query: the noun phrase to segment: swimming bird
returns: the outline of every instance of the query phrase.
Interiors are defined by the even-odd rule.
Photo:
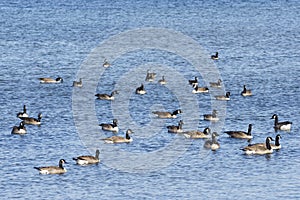
[[[83,86],[82,82],[82,78],[80,78],[79,81],[73,81],[73,87],[82,87]]]
[[[203,115],[204,119],[204,120],[211,121],[218,121],[219,119],[217,115],[217,110],[214,109],[212,112],[212,114],[205,114]]]
[[[19,118],[22,119],[25,124],[35,125],[39,125],[41,124],[42,114],[43,113],[39,113],[38,116],[38,118],[37,119],[32,117],[23,117]]]
[[[277,134],[275,138],[275,144],[271,144],[272,149],[276,150],[281,149],[280,139],[282,138],[280,134]]]
[[[196,86],[197,84],[198,86],[198,77],[195,77],[194,80],[190,80],[188,81],[190,85]]]
[[[214,151],[220,148],[220,145],[216,138],[218,135],[216,132],[213,132],[212,135],[212,139],[210,140],[205,141],[204,146],[204,148],[211,149],[213,151]]]
[[[23,112],[19,112],[17,115],[18,118],[26,117],[30,117],[29,116],[26,111],[28,111],[26,109],[26,105],[24,105],[23,108]]]
[[[275,138],[275,144],[270,144],[273,150],[276,150],[281,149],[280,138],[281,140],[281,135],[279,134],[277,134]],[[263,146],[266,144],[264,143],[256,143],[258,144],[254,144],[255,145],[259,145]],[[252,144],[249,145],[252,146],[254,145]]]
[[[107,68],[111,66],[111,65],[105,58],[103,65],[103,67]]]
[[[246,152],[245,153],[249,155],[252,154],[256,154],[260,155],[269,154],[273,152],[273,150],[270,144],[271,143],[269,142],[274,140],[270,137],[267,137],[265,143],[265,145],[261,145],[260,143],[258,144],[251,144],[241,149]]]
[[[142,94],[140,95],[146,94],[146,89],[145,91],[144,86],[142,83],[141,86],[137,88],[136,89],[136,94]]]
[[[114,100],[115,98],[115,94],[119,94],[117,90],[113,90],[115,91],[112,91],[110,95],[108,94],[98,94],[94,95],[98,98],[96,99],[105,100]]]
[[[172,113],[170,112],[156,111],[151,112],[159,118],[177,118],[177,114],[181,114],[182,113],[181,109],[177,109],[179,110],[176,110]]]
[[[182,133],[183,132],[182,127],[183,123],[184,124],[182,120],[180,120],[178,124],[178,126],[173,125],[169,126],[167,126],[168,132],[171,133]]]
[[[102,128],[102,130],[115,132],[115,133],[119,131],[118,125],[118,121],[117,119],[113,119],[113,123],[112,124],[108,124],[102,123],[98,126],[101,126]]]
[[[275,114],[270,118],[275,120],[274,123],[274,128],[275,130],[279,130],[290,131],[291,129],[292,122],[288,121],[280,122],[278,122],[278,118],[277,114]]]
[[[241,93],[242,96],[252,96],[252,94],[251,90],[247,90],[246,87],[246,85],[243,86],[243,91]]]
[[[149,71],[151,70],[147,70],[147,74],[145,80],[146,81],[153,82],[156,76],[156,73],[152,72]]]
[[[103,139],[101,140],[104,140],[105,143],[129,143],[133,141],[134,140],[130,137],[130,133],[131,134],[134,132],[130,129],[129,128],[126,132],[125,137],[118,136],[114,136]]]
[[[96,164],[100,162],[99,156],[100,152],[97,148],[95,156],[91,156],[89,155],[74,157],[73,160],[75,160],[78,165],[81,165]]]
[[[216,60],[220,59],[218,57],[218,52],[216,52],[215,55],[211,55],[211,59]]]
[[[162,85],[164,85],[168,82],[166,81],[164,76],[161,77],[163,78],[159,80],[158,83]]]
[[[41,84],[42,83],[62,83],[63,81],[64,80],[60,77],[59,77],[55,79],[49,78],[39,78]]]
[[[210,128],[206,127],[208,128],[205,128],[203,132],[196,130],[191,131],[187,131],[183,132],[183,135],[187,138],[196,139],[209,138],[210,136],[209,137],[210,132]]]
[[[19,126],[14,126],[12,130],[11,134],[26,134],[27,132],[26,128],[23,122],[20,122]]]
[[[207,87],[199,87],[198,84],[193,84],[193,88],[194,88],[192,92],[192,93],[196,94],[197,93],[208,93],[209,92],[209,88]]]
[[[62,174],[66,172],[67,171],[63,166],[63,164],[67,163],[64,159],[60,159],[59,162],[59,166],[55,166],[39,167],[33,167],[38,170],[40,174]]]
[[[217,82],[210,82],[210,86],[216,88],[221,88],[221,86],[222,80],[220,79],[219,78]]]
[[[252,124],[249,124],[248,126],[248,130],[247,132],[241,131],[225,131],[225,133],[227,133],[230,137],[234,138],[245,139],[251,139],[254,137],[251,134],[252,128]]]
[[[230,99],[230,92],[226,92],[226,94],[224,95],[216,96],[214,97],[218,100],[229,101]]]

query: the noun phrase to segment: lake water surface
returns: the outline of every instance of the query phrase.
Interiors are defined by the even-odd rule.
[[[296,1],[213,1],[132,1],[35,1],[5,0],[0,3],[0,56],[0,89],[1,131],[0,176],[2,196],[8,199],[174,199],[300,199],[299,118],[300,78],[299,19],[300,2]],[[282,149],[268,156],[247,156],[239,149],[247,145],[248,141],[229,138],[223,131],[230,130],[247,130],[249,122],[253,124],[253,139],[251,143],[264,142],[266,137],[281,134]],[[219,134],[220,149],[215,152],[202,148],[205,140],[192,140],[167,132],[166,125],[176,125],[181,118],[185,122],[183,129],[188,130],[197,129],[201,130],[209,126]],[[109,123],[116,117],[120,124],[120,136],[129,128],[134,130],[133,143],[116,145],[105,144],[100,139],[114,134],[100,130],[99,123]],[[40,111],[43,115],[41,126],[27,126],[27,134],[23,136],[11,134],[12,127],[21,123],[16,114],[21,111],[25,103],[31,117],[36,117]],[[209,94],[191,94],[192,89],[187,80],[199,77],[199,84],[203,86],[214,78],[223,80],[223,89],[211,89]],[[57,165],[60,158],[67,159],[67,172],[63,175],[40,175],[33,167],[38,166]],[[100,149],[101,164],[90,166],[77,166],[72,158],[81,155],[94,154],[96,148]],[[293,121],[291,132],[274,132],[271,116],[276,113],[281,121]],[[173,111],[179,108],[184,112],[175,119],[160,120],[150,113],[155,110]],[[213,107],[221,111],[221,120],[217,124],[204,121],[202,115],[211,112]],[[120,90],[114,102],[95,100],[94,93],[110,93],[115,89]],[[60,84],[40,84],[38,78],[63,76],[64,82]],[[213,99],[214,94],[222,94],[231,91],[231,101],[219,102]],[[154,83],[145,82],[147,69],[158,73]],[[148,93],[144,96],[134,95],[135,90],[143,82]],[[245,83],[254,96],[244,98],[240,94]],[[83,88],[72,88],[72,81],[83,78]],[[168,82],[166,86],[156,84],[163,74]],[[219,60],[213,62],[209,56],[219,51]],[[106,57],[112,66],[106,69],[101,66]],[[140,41],[133,49],[122,52],[122,48],[135,44]],[[124,36],[123,42],[106,46]],[[150,48],[144,48],[143,44],[150,44]],[[105,57],[112,52],[116,55]]]

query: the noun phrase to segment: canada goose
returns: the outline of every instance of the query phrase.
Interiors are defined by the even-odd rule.
[[[247,90],[246,87],[246,85],[243,86],[243,91],[241,93],[242,96],[252,96],[252,94],[251,90]]]
[[[217,88],[221,88],[221,86],[222,80],[220,79],[219,78],[217,82],[210,82],[210,86],[213,87]]]
[[[60,77],[59,77],[55,79],[49,78],[39,78],[41,84],[42,83],[62,83],[63,81],[64,80]]]
[[[147,74],[145,80],[146,81],[153,82],[156,76],[156,73],[150,72],[150,70],[147,70]]]
[[[116,132],[120,131],[119,130],[118,125],[118,121],[117,119],[113,119],[113,123],[112,124],[108,124],[102,123],[98,126],[101,126],[102,128],[102,130]]]
[[[196,84],[193,84],[194,90],[191,92],[195,94],[198,93],[208,93],[209,91],[208,87],[200,87]]]
[[[19,126],[14,126],[11,133],[14,134],[26,134],[27,133],[26,128],[23,122],[20,122]]]
[[[249,124],[248,126],[248,130],[247,132],[241,131],[225,131],[225,133],[227,133],[230,137],[234,138],[247,139],[251,139],[254,137],[251,134],[252,128],[252,124]]]
[[[194,80],[188,80],[189,84],[194,86],[198,85],[198,77],[195,77]]]
[[[218,57],[218,52],[216,52],[215,55],[211,55],[211,59],[216,60],[220,59]]]
[[[176,110],[172,113],[170,112],[156,111],[151,112],[159,118],[177,118],[177,114],[178,114],[182,113],[181,109],[177,109],[179,110]]]
[[[275,144],[271,144],[272,149],[278,150],[276,149],[281,149],[280,139],[282,138],[280,134],[277,134],[275,138]]]
[[[36,118],[28,117],[23,118],[23,117],[19,119],[22,119],[25,124],[38,125],[42,124],[41,123],[42,114],[40,113],[39,112],[37,120]]]
[[[24,105],[23,108],[23,112],[19,112],[17,115],[18,118],[26,117],[30,117],[29,116],[26,111],[28,111],[26,109],[26,105]]]
[[[274,122],[274,129],[277,130],[282,130],[287,131],[291,130],[291,128],[292,122],[288,121],[280,122],[278,122],[278,117],[275,113],[271,118],[272,119],[276,120]]]
[[[97,148],[95,156],[89,156],[91,155],[86,156],[82,156],[74,157],[73,160],[75,160],[78,165],[81,165],[96,164],[100,162],[99,156],[100,152]]]
[[[251,144],[243,148],[242,150],[246,152],[245,153],[249,155],[250,154],[256,154],[260,155],[269,154],[273,152],[273,150],[270,144],[271,143],[269,142],[274,140],[270,137],[267,137],[266,140],[265,145],[256,144],[252,144],[251,146]]]
[[[216,132],[213,132],[212,135],[212,139],[210,140],[205,141],[204,146],[204,148],[210,149],[214,151],[220,148],[220,145],[216,138],[218,135]]]
[[[82,87],[83,86],[82,82],[82,78],[80,78],[79,81],[73,81],[73,87]]]
[[[111,66],[111,65],[105,58],[103,65],[103,67],[107,68]]]
[[[38,170],[39,170],[39,173],[42,174],[62,174],[66,172],[67,171],[63,166],[63,164],[67,163],[64,159],[60,159],[62,160],[59,160],[59,166],[55,166],[39,167],[33,167]]]
[[[212,114],[205,114],[203,115],[204,119],[204,120],[211,121],[218,121],[219,119],[217,116],[217,110],[214,109],[212,112]]]
[[[113,100],[116,98],[114,97],[116,93],[117,94],[119,93],[117,92],[119,91],[115,90],[113,91],[112,91],[110,95],[108,94],[98,94],[94,95],[98,98],[96,99],[105,100]]]
[[[118,136],[114,136],[103,139],[101,140],[104,140],[105,143],[129,143],[133,141],[134,140],[130,137],[130,133],[131,134],[134,132],[130,129],[129,128],[126,132],[126,133],[125,137]]]
[[[216,96],[214,97],[218,100],[229,101],[230,99],[230,92],[226,92],[225,97],[224,95]]]
[[[206,127],[208,128],[205,128],[203,132],[196,130],[191,131],[187,131],[183,132],[183,135],[187,138],[196,139],[207,138],[211,137],[209,136],[210,132],[210,128]]]
[[[162,85],[164,85],[168,82],[166,81],[164,76],[161,77],[163,78],[159,80],[158,83]]]
[[[275,138],[275,144],[270,144],[273,150],[276,150],[281,149],[280,138],[281,140],[281,135],[279,134],[277,134]],[[264,146],[266,144],[264,143],[258,143],[256,144],[251,144],[253,145],[249,144],[251,145],[249,146],[258,145]]]
[[[136,89],[136,94],[142,94],[140,95],[146,94],[146,89],[145,91],[144,86],[142,83],[141,86],[137,88]]]
[[[183,132],[182,127],[183,123],[184,124],[182,120],[180,120],[178,124],[178,126],[173,125],[169,126],[167,126],[168,132],[171,133],[182,133]]]

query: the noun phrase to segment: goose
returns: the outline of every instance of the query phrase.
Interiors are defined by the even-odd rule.
[[[173,125],[169,126],[167,126],[168,132],[171,133],[182,133],[183,132],[182,127],[183,123],[184,124],[182,120],[180,120],[178,124],[178,126]]]
[[[177,118],[177,114],[181,114],[182,113],[181,109],[177,109],[179,110],[176,110],[172,113],[170,112],[156,111],[151,112],[159,118]]]
[[[41,84],[42,83],[62,83],[63,81],[64,80],[60,77],[59,77],[55,79],[49,78],[39,78]]]
[[[111,66],[111,65],[105,58],[103,65],[103,67],[107,68]]]
[[[252,154],[256,154],[260,155],[269,154],[273,152],[273,150],[270,144],[271,143],[269,142],[274,140],[270,137],[267,137],[265,143],[265,145],[261,145],[259,142],[259,144],[255,144],[249,145],[241,149],[246,152],[245,153],[249,155]]]
[[[246,87],[246,85],[243,86],[243,91],[241,93],[242,96],[252,96],[252,94],[251,90],[247,90]]]
[[[147,74],[145,80],[145,81],[152,82],[153,82],[156,76],[156,73],[150,72],[150,70],[147,70]]]
[[[210,132],[210,128],[206,127],[208,128],[205,128],[203,132],[196,130],[191,131],[187,131],[183,132],[183,135],[186,137],[184,138],[198,139],[205,138],[209,138],[210,136],[209,137]]]
[[[194,86],[198,85],[198,77],[195,77],[194,80],[188,80],[189,84]]]
[[[106,143],[111,143],[109,144],[116,143],[129,143],[133,141],[134,140],[130,137],[130,133],[131,134],[134,132],[130,129],[129,128],[126,132],[125,137],[118,136],[114,136],[103,139],[102,140]]]
[[[158,83],[162,85],[164,85],[168,82],[166,81],[164,76],[161,77],[163,78],[159,80]]]
[[[115,132],[116,134],[119,130],[118,125],[118,121],[117,119],[113,119],[113,123],[112,124],[108,124],[102,123],[98,126],[101,126],[102,128],[102,130]]]
[[[39,167],[33,167],[38,170],[40,174],[62,174],[66,172],[67,170],[63,167],[63,163],[64,164],[68,163],[63,159],[60,159],[59,162],[59,166],[55,166]]]
[[[275,144],[271,144],[272,149],[276,150],[281,149],[280,139],[282,138],[280,134],[277,134],[275,138]]]
[[[225,97],[224,95],[216,96],[214,97],[218,100],[229,101],[230,99],[230,92],[226,92]]]
[[[22,119],[25,124],[35,125],[39,125],[41,124],[42,114],[43,113],[39,113],[38,116],[37,120],[36,118],[28,117],[23,117],[19,119]]]
[[[281,140],[281,135],[279,134],[277,134],[275,138],[275,144],[270,144],[273,150],[276,150],[281,149],[280,138]],[[263,146],[266,144],[264,143],[258,143],[254,145],[259,145]],[[250,146],[253,146],[253,144],[251,145],[250,143]]]
[[[216,138],[218,135],[216,132],[213,132],[212,135],[212,139],[210,140],[205,141],[204,146],[204,148],[211,149],[213,151],[214,151],[220,148],[220,145]]]
[[[193,85],[194,88],[192,92],[192,93],[196,94],[197,93],[208,93],[209,91],[208,87],[200,87],[196,84]]]
[[[114,100],[115,98],[115,94],[119,94],[117,90],[113,90],[115,91],[112,91],[110,95],[108,94],[98,94],[94,95],[98,98],[96,99],[105,100]]]
[[[279,130],[290,131],[291,129],[292,122],[288,121],[280,122],[278,122],[278,118],[277,114],[275,114],[270,118],[275,120],[274,123],[274,128],[275,130]]]
[[[100,152],[97,148],[95,156],[91,156],[89,155],[74,157],[73,160],[75,160],[78,165],[81,165],[96,164],[100,162],[99,156]]]
[[[221,86],[222,80],[220,79],[219,78],[217,82],[210,82],[210,86],[216,88],[221,88]]]
[[[26,134],[27,133],[26,128],[23,122],[20,122],[19,126],[14,126],[11,133],[14,134]]]
[[[141,86],[137,88],[136,89],[136,94],[142,94],[140,95],[146,94],[146,89],[145,91],[144,86],[142,83]]]
[[[82,78],[80,78],[79,81],[73,81],[73,87],[82,87],[83,86],[82,82]]]
[[[252,128],[252,124],[249,124],[248,126],[248,130],[247,132],[241,131],[225,131],[225,133],[227,133],[230,137],[234,138],[245,139],[251,139],[254,137],[251,134]]]
[[[216,52],[215,55],[211,55],[211,59],[216,60],[220,59],[218,57],[218,52]]]
[[[26,109],[26,105],[24,105],[23,108],[23,112],[19,112],[17,115],[18,118],[23,118],[21,117],[25,118],[23,117],[29,117],[29,116],[26,111],[28,111]]]
[[[212,114],[205,114],[203,115],[204,119],[204,120],[211,121],[218,121],[219,119],[217,116],[217,110],[214,109],[212,112]]]

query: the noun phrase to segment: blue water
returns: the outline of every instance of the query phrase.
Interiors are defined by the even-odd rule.
[[[299,131],[300,65],[299,33],[300,5],[299,1],[249,1],[245,2],[215,1],[124,1],[12,1],[0,2],[0,86],[1,96],[0,101],[1,119],[0,188],[3,198],[38,199],[175,199],[251,199],[255,198],[272,199],[300,199]],[[211,90],[211,94],[184,96],[192,90],[186,81],[198,75],[201,86],[207,83],[202,75],[206,73],[196,70],[190,61],[173,52],[159,49],[143,49],[127,52],[111,60],[112,66],[104,71],[101,65],[90,73],[90,77],[83,77],[84,88],[73,88],[72,84],[91,52],[112,38],[124,33],[143,28],[161,28],[185,35],[203,48],[208,61],[202,65],[215,65],[225,85],[222,90]],[[267,136],[276,137],[271,117],[275,112],[281,121],[293,121],[292,131],[288,132],[280,131],[282,149],[269,156],[247,156],[239,149],[249,142],[228,138],[223,130],[246,130],[249,123],[253,124],[253,143],[264,141]],[[203,149],[204,140],[188,140],[181,136],[167,133],[166,125],[176,124],[180,118],[185,121],[184,129],[203,129],[208,126],[218,130],[221,147],[217,152],[211,152]],[[106,145],[99,139],[113,134],[98,129],[94,132],[81,131],[80,127],[85,125],[97,127],[97,123],[110,123],[114,117],[120,120],[120,136],[129,128],[135,127],[132,144]],[[215,101],[212,94],[227,91],[232,93],[231,100],[225,104],[224,121],[218,125],[203,121],[202,114],[210,113]],[[41,127],[27,126],[28,133],[23,136],[10,134],[12,127],[20,123],[15,114],[22,110],[23,104],[27,105],[29,115],[36,118],[40,111],[43,115]],[[61,157],[67,160],[67,173],[63,175],[39,175],[33,166],[56,165]],[[100,165],[82,167],[75,164],[71,157],[94,153],[94,148],[100,148]],[[177,119],[159,120],[152,117],[151,112],[156,109],[175,110],[179,108],[183,109],[183,114]],[[85,91],[85,85],[101,71],[93,92],[83,96],[82,104],[77,105],[74,96]],[[110,93],[114,88],[121,91],[114,103],[94,100],[94,93]],[[38,77],[61,77],[65,80],[62,84],[44,85],[39,83]],[[96,122],[87,120],[91,116],[85,110],[84,96],[92,101],[91,108],[95,109]],[[154,83],[144,82],[147,69],[155,70],[158,75]],[[144,96],[138,96],[133,93],[142,81],[149,92]],[[252,97],[243,98],[240,93],[244,84],[255,93]],[[164,87],[155,83],[165,74],[168,82]],[[220,59],[214,62],[208,58],[218,50]],[[126,158],[118,159],[123,155],[134,154],[143,159]],[[123,45],[133,44],[135,37],[125,41]],[[75,112],[74,107],[83,112],[83,116]],[[185,80],[186,85],[180,83],[178,76]],[[102,62],[106,57],[98,55],[98,59]],[[164,153],[168,147],[174,148],[170,152]],[[169,40],[170,47],[174,41]]]

